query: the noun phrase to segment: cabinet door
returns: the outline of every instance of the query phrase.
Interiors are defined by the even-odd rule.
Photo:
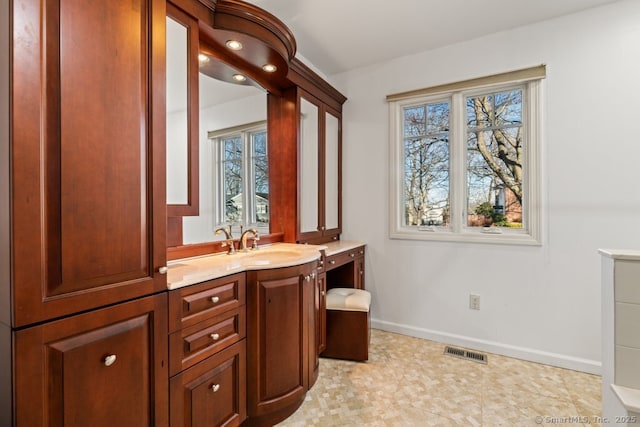
[[[171,378],[170,385],[171,417],[171,427],[238,426],[246,417],[246,378],[245,341],[242,340],[191,368]]]
[[[15,332],[16,354],[15,362],[16,378],[16,426],[40,426],[91,427],[166,426],[168,417],[167,410],[167,298],[166,293],[137,300],[25,329]]]
[[[13,7],[13,23],[12,138],[13,194],[14,326],[21,326],[149,294],[166,288],[166,278],[156,272],[165,264],[166,208],[164,182],[165,170],[164,51],[165,5],[164,0],[143,0],[95,2],[89,8],[85,0],[15,0]]]
[[[297,241],[307,243],[319,243],[337,239],[341,231],[341,114],[315,97],[301,90],[298,97],[300,119],[299,138],[299,208]]]
[[[299,230],[301,234],[309,233],[314,234],[320,232],[321,222],[319,214],[320,209],[319,152],[320,148],[319,131],[319,106],[300,96],[300,140],[299,144],[300,180]]]
[[[270,270],[251,271],[247,273],[247,327],[248,417],[259,424],[260,417],[264,417],[263,421],[278,422],[268,416],[279,413],[284,418],[283,411],[292,408],[290,413],[302,403],[308,387],[308,376],[310,361],[310,340],[314,335],[313,331],[309,331],[309,318],[313,316],[313,282],[311,278],[316,264]]]

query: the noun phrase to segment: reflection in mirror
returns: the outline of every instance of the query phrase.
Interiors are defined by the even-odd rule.
[[[166,78],[167,83],[166,94],[167,115],[166,120],[167,159],[172,159],[167,164],[167,182],[166,186],[167,198],[167,204],[182,205],[189,203],[188,186],[188,114],[188,34],[185,26],[168,16],[166,22],[166,55],[167,59]]]
[[[199,133],[200,173],[200,210],[198,216],[183,217],[183,244],[210,242],[223,237],[214,235],[214,230],[219,227],[232,225],[234,238],[240,238],[240,224],[245,228],[257,228],[262,235],[269,232],[267,145],[266,121],[267,115],[267,105],[266,92],[248,79],[239,83],[228,83],[218,79],[238,73],[234,70],[211,57],[201,56],[199,90],[200,111],[199,115],[200,129]]]
[[[301,141],[300,146],[300,188],[305,189],[300,194],[300,229],[301,233],[318,231],[319,222],[318,211],[318,130],[319,123],[318,116],[318,107],[301,97],[300,104],[300,137]]]

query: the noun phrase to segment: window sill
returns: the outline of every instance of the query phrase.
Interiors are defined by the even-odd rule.
[[[427,227],[420,229],[398,229],[390,231],[390,239],[409,240],[438,241],[447,242],[475,243],[488,244],[516,245],[531,246],[541,246],[542,243],[540,239],[524,232],[515,232],[508,230],[497,229],[500,232],[493,232],[482,229],[457,233],[449,231],[438,229],[434,227]]]

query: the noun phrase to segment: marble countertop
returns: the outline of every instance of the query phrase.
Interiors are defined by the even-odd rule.
[[[278,268],[299,265],[319,259],[321,250],[326,250],[329,245],[307,245],[288,243],[276,243],[268,245],[260,246],[259,249],[246,252],[238,252],[232,255],[223,253],[176,260],[168,263],[167,284],[169,290],[175,289],[213,279],[245,271]]]
[[[365,243],[357,241],[341,240],[336,241],[325,244],[326,248],[325,252],[326,256],[330,256],[353,249],[357,247],[364,246]]]
[[[220,253],[176,260],[168,263],[168,273],[167,281],[168,289],[171,290],[245,271],[286,267],[303,264],[319,259],[321,250],[325,250],[325,254],[329,256],[344,252],[366,244],[358,241],[336,241],[325,244],[317,245],[286,243],[277,243],[261,246],[256,250],[245,252],[238,252],[232,255]]]

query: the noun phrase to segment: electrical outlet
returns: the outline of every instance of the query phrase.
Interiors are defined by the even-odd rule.
[[[479,310],[480,308],[480,296],[478,295],[470,294],[469,297],[469,308],[475,310]]]

